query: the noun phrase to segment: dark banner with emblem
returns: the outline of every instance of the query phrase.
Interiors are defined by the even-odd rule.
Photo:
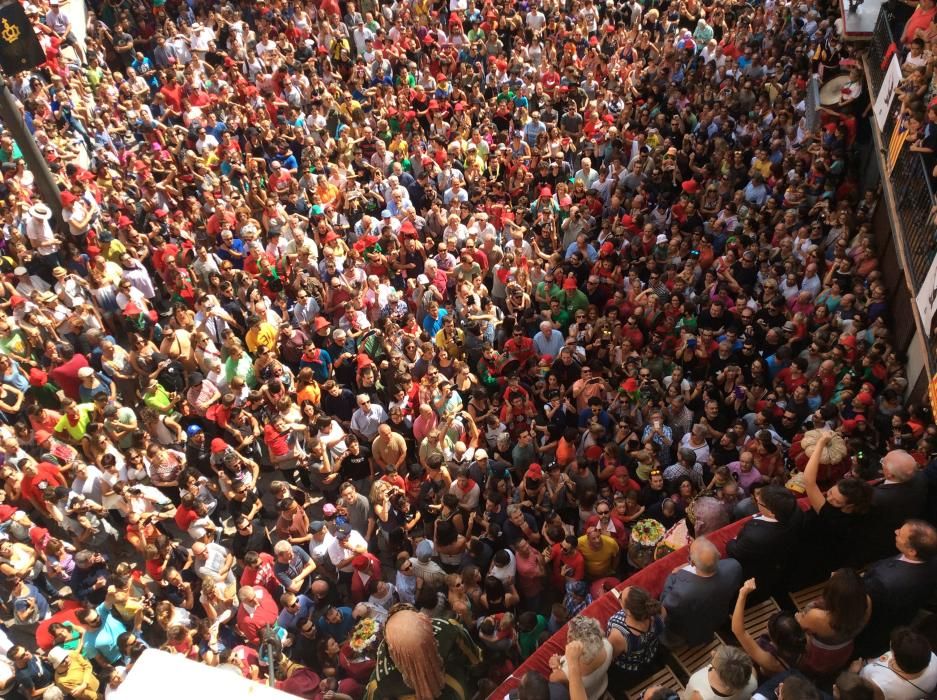
[[[19,2],[13,2],[8,4],[0,6],[0,67],[5,75],[13,75],[36,67],[44,63],[46,59],[44,51],[36,35],[35,31],[22,6]]]

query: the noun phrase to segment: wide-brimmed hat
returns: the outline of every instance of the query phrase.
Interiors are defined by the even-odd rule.
[[[52,213],[49,207],[43,203],[41,202],[34,204],[30,207],[29,212],[30,216],[39,219],[48,221],[52,217]]]

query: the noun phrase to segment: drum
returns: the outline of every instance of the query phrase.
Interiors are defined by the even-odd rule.
[[[502,354],[492,366],[492,375],[500,377],[508,377],[518,372],[520,368],[520,362],[515,358],[508,354]]]
[[[850,75],[838,75],[820,87],[820,104],[826,106],[834,106],[840,104],[843,96],[841,91],[851,82]]]

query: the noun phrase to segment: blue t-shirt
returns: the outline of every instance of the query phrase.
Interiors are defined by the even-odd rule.
[[[447,309],[439,308],[438,316],[435,320],[429,314],[423,319],[422,326],[424,330],[432,337],[434,337],[442,327],[444,318],[448,315]]]
[[[118,639],[120,635],[127,631],[123,623],[102,603],[95,608],[102,622],[97,629],[89,627],[86,629],[85,642],[82,652],[85,657],[91,661],[98,653],[111,664],[119,663],[122,657],[118,644]]]
[[[347,607],[338,607],[334,609],[341,615],[340,622],[332,623],[327,620],[325,615],[321,616],[316,623],[317,632],[320,639],[333,638],[340,644],[347,638],[355,624],[351,608]]]

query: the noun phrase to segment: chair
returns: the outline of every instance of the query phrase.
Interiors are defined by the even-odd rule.
[[[759,636],[766,634],[769,621],[776,613],[780,611],[780,606],[772,597],[763,602],[749,608],[745,611],[744,622],[744,627],[747,633],[754,639],[758,639]]]
[[[812,601],[817,599],[821,594],[823,589],[826,584],[826,580],[817,584],[794,592],[790,592],[789,596],[794,604],[796,610],[802,610]]]
[[[677,649],[671,649],[670,654],[678,668],[688,677],[701,668],[709,663],[713,651],[722,645],[719,638],[714,636],[713,640],[709,643],[690,647],[685,647]]]
[[[627,700],[642,700],[644,691],[653,686],[661,686],[676,691],[680,691],[685,688],[668,665],[664,667],[649,677],[632,687],[626,690],[625,696]],[[608,691],[613,697],[617,697],[617,693],[613,688]]]

